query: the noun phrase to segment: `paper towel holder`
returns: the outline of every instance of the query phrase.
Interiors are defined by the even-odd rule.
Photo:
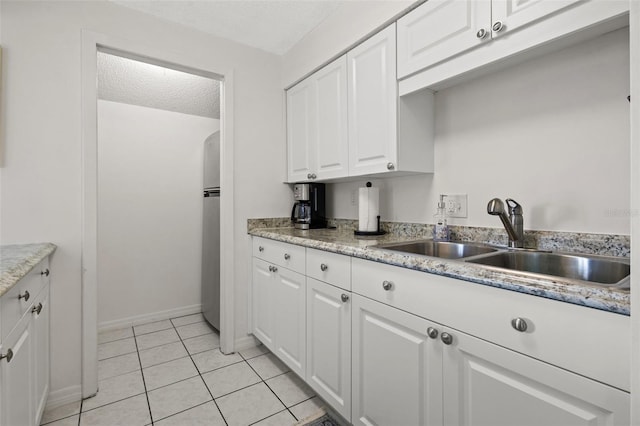
[[[355,237],[356,236],[377,236],[386,234],[386,231],[382,230],[381,231],[380,222],[380,215],[378,215],[377,218],[377,231],[364,231],[354,230]]]

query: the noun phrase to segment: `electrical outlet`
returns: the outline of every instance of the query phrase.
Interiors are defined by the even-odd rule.
[[[467,218],[467,194],[456,194],[454,195],[445,195],[445,209],[447,217],[454,218]]]

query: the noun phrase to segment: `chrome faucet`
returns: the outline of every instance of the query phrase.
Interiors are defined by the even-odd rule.
[[[524,247],[523,217],[522,212],[522,206],[512,199],[507,199],[505,200],[509,209],[509,215],[507,216],[502,200],[495,198],[490,200],[487,206],[487,214],[499,216],[506,230],[509,237],[509,247],[516,248],[520,248]]]

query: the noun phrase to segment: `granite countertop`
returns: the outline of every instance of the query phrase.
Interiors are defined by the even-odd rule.
[[[298,230],[290,227],[258,228],[249,229],[250,235],[276,240],[303,246],[379,262],[458,279],[470,282],[519,292],[603,310],[624,315],[630,315],[630,291],[616,288],[606,288],[594,285],[570,283],[563,279],[536,277],[520,274],[516,271],[501,271],[462,261],[437,258],[370,248],[374,245],[420,239],[413,236],[389,233],[379,237],[355,237],[352,230],[332,229]],[[627,263],[629,259],[621,258]]]
[[[43,259],[55,251],[57,246],[51,243],[37,243],[33,244],[27,244],[5,245],[0,246],[0,296],[10,290],[19,280],[25,276]]]

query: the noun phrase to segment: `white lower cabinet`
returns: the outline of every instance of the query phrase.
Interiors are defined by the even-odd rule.
[[[354,425],[372,425],[417,426],[442,424],[442,345],[427,337],[427,328],[434,326],[431,322],[419,317],[354,294],[353,299],[353,343],[352,374],[353,400],[352,421]]]
[[[49,280],[48,258],[45,258],[0,298],[2,325],[0,336],[0,426],[38,426],[48,398],[50,373],[49,368]]]
[[[275,265],[260,259],[253,258],[253,329],[254,335],[296,373],[303,378],[305,373],[306,344],[305,335],[305,277],[301,274],[280,266]]]
[[[442,332],[451,336],[451,343],[444,348],[443,361],[444,403],[444,425],[486,425],[497,426],[528,425],[532,426],[545,425],[553,426],[570,425],[600,425],[621,426],[630,424],[630,397],[628,393],[463,333],[443,328]]]
[[[398,426],[448,425],[493,426],[628,425],[630,421],[630,395],[622,378],[628,376],[630,351],[628,345],[615,343],[628,335],[628,317],[603,312],[374,262],[278,243],[279,254],[271,256],[277,264],[285,259],[293,270],[262,259],[275,250],[267,240],[254,239],[253,280],[253,334],[313,388],[315,392],[337,412],[355,425]],[[594,355],[592,339],[608,335],[607,345],[616,349],[615,366],[600,367],[609,356]],[[10,388],[6,380],[15,380],[17,388],[26,386],[4,364],[2,371],[2,401]],[[512,317],[528,322],[527,333],[513,328]],[[18,403],[11,410],[29,410]],[[31,328],[22,328],[22,333],[38,333]],[[3,409],[3,422],[11,414]]]
[[[0,426],[26,426],[35,424],[35,400],[33,396],[34,386],[34,379],[33,359],[35,354],[33,336],[33,322],[29,314],[25,314],[10,334],[3,340],[2,349],[2,355],[6,356],[0,363],[0,382],[2,398],[0,402]]]
[[[329,284],[307,277],[307,300],[306,304],[307,314],[307,373],[305,379],[310,386],[341,415],[348,420],[351,416],[351,293]]]

